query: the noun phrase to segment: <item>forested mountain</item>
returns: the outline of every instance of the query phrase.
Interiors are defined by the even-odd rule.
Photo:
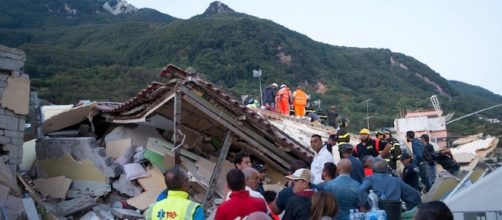
[[[438,95],[443,108],[448,113],[456,112],[455,117],[498,103],[502,103],[502,97],[481,88],[459,82],[446,80],[426,65],[411,57],[385,49],[343,47],[319,43],[302,34],[270,21],[234,11],[223,3],[215,2],[203,13],[188,19],[178,19],[151,9],[136,9],[131,6],[123,6],[121,1],[89,0],[0,0],[0,44],[25,50],[29,56],[24,70],[31,74],[33,88],[40,92],[41,97],[57,104],[72,103],[80,99],[123,101],[135,94],[153,80],[163,80],[157,76],[161,68],[170,63],[183,68],[192,67],[209,79],[238,96],[246,94],[259,97],[258,80],[252,77],[252,70],[258,68],[263,70],[263,84],[274,82],[295,87],[299,85],[305,86],[314,99],[322,99],[322,109],[327,109],[329,105],[336,104],[341,114],[349,117],[354,131],[365,126],[366,106],[365,100],[369,99],[368,108],[371,115],[370,129],[393,126],[393,119],[407,110],[432,108],[429,99],[430,95]],[[486,130],[499,136],[502,132],[501,124],[490,124],[475,117],[452,124],[451,131],[462,134],[469,134]],[[502,108],[481,113],[485,117],[502,119]],[[125,12],[114,15],[104,8],[105,3]]]

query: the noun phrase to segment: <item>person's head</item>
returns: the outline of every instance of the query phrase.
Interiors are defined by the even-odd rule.
[[[227,184],[230,190],[233,191],[243,191],[245,188],[246,184],[246,180],[244,174],[241,170],[237,169],[233,169],[229,171],[226,176]]]
[[[247,167],[251,167],[252,165],[250,155],[244,152],[240,152],[236,154],[234,160],[234,164],[236,168],[241,170]]]
[[[290,165],[290,170],[289,168],[288,174],[291,175],[297,170],[303,168],[307,168],[307,167],[306,163],[302,160],[293,160]]]
[[[367,168],[372,168],[373,165],[375,161],[375,158],[373,156],[369,155],[368,155],[364,157],[363,158],[362,162],[364,167]]]
[[[247,168],[242,169],[243,174],[244,173],[246,185],[252,189],[253,190],[257,190],[260,180],[260,176],[258,171],[250,167],[245,167]]]
[[[288,87],[284,84],[281,84],[280,88],[286,88]]]
[[[415,132],[413,131],[407,131],[406,134],[407,141],[410,142],[415,138]]]
[[[337,139],[337,135],[335,134],[330,134],[330,135],[327,142],[328,142],[328,144],[332,146],[336,145]]]
[[[382,140],[384,137],[384,135],[382,131],[377,131],[375,137],[378,139]]]
[[[411,164],[412,158],[409,154],[405,153],[403,154],[402,154],[400,159],[401,163],[405,166],[409,164],[410,162]]]
[[[267,213],[259,211],[255,211],[257,212],[254,212],[248,215],[245,219],[248,220],[271,220],[270,216]]]
[[[319,152],[322,148],[323,144],[322,139],[320,135],[315,134],[311,136],[311,145],[312,149],[316,152]]]
[[[361,141],[367,141],[369,139],[370,135],[370,131],[368,129],[364,128],[360,130],[359,135]]]
[[[429,139],[430,141],[429,136],[430,135],[425,134],[422,134],[420,138],[423,142],[428,143],[429,143]]]
[[[454,220],[453,215],[450,209],[441,201],[433,201],[431,202],[423,203],[417,206],[417,211],[414,217],[415,220]]]
[[[168,190],[180,191],[184,191],[188,193],[190,185],[189,182],[189,178],[186,172],[182,170],[179,166],[175,166],[167,171],[165,174],[165,179],[166,185]]]
[[[321,219],[322,216],[326,216],[333,217],[337,215],[339,210],[339,206],[335,197],[332,193],[328,192],[320,191],[321,192],[316,192],[313,194],[311,206],[311,220],[316,220]]]
[[[294,193],[298,193],[310,188],[310,182],[312,181],[312,177],[311,173],[309,169],[302,168],[297,170],[291,175],[285,177],[293,181],[293,191]]]
[[[392,136],[390,130],[388,128],[384,128],[383,130],[382,128],[382,133],[384,134],[384,138],[387,140],[391,138],[392,138]]]
[[[256,164],[252,166],[254,167],[253,168],[259,172],[259,175],[260,181],[264,181],[266,177],[266,173],[268,169],[262,164]]]
[[[341,159],[338,164],[338,172],[340,175],[343,174],[350,174],[352,170],[352,162],[348,159]]]
[[[337,171],[337,167],[334,163],[330,162],[326,162],[328,163],[325,163],[322,171],[322,178],[324,181],[328,181],[334,179],[336,176]]]
[[[332,110],[336,111],[337,109],[335,105],[331,105],[333,106],[330,106],[330,110]]]
[[[267,204],[269,204],[275,201],[277,196],[277,193],[273,191],[269,190],[265,191],[263,195]]]
[[[376,158],[374,163],[372,167],[373,172],[376,173],[387,173],[389,168],[388,169],[388,164],[384,159]]]
[[[342,152],[343,158],[347,158],[353,154],[353,146],[349,144],[342,144],[340,147]]]
[[[278,84],[277,83],[273,83],[270,85],[274,88],[277,88],[278,86]]]

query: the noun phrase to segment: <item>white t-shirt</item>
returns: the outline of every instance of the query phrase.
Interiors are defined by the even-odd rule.
[[[311,165],[311,173],[313,177],[313,183],[316,184],[323,182],[322,177],[322,172],[325,163],[330,162],[335,163],[334,158],[332,154],[328,151],[326,146],[323,146],[319,152],[315,154],[314,158]]]

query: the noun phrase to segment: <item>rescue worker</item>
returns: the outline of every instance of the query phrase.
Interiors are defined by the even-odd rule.
[[[204,212],[201,205],[188,199],[188,192],[190,187],[188,174],[181,169],[177,165],[166,172],[165,177],[166,186],[169,189],[167,198],[152,204],[145,212],[145,219],[149,220],[156,219],[183,219],[204,220],[205,218]]]
[[[336,137],[337,138],[336,142],[338,143],[338,149],[340,157],[341,158],[343,158],[342,150],[342,146],[346,144],[350,144],[350,134],[343,128],[339,128],[341,129],[338,129]]]
[[[361,160],[367,155],[372,155],[370,156],[377,157],[379,154],[379,149],[376,149],[376,145],[375,141],[371,138],[370,137],[370,132],[368,129],[364,128],[360,131],[359,137],[360,135],[360,140],[361,142],[354,147],[354,150],[353,155]]]
[[[383,131],[380,130],[376,132],[375,139],[375,148],[379,150],[379,153],[380,157],[384,159],[389,163],[390,159],[390,153],[392,146],[387,141],[384,137],[384,135]],[[394,173],[392,169],[392,173]]]
[[[263,98],[264,106],[265,106],[267,110],[274,111],[276,108],[276,104],[275,99],[277,91],[278,86],[276,83],[272,83],[265,88],[263,94]]]
[[[276,99],[277,111],[280,113],[286,116],[289,116],[290,112],[290,105],[292,101],[292,95],[290,90],[286,85],[282,84],[279,90],[276,94],[275,101]]]
[[[327,114],[328,125],[334,127],[332,128],[338,129],[338,117],[339,115],[337,111],[336,106],[334,106],[334,105],[330,107],[330,109]]]
[[[303,90],[301,86],[298,86],[296,90],[293,94],[293,105],[294,109],[295,117],[301,118],[305,116],[305,108],[307,104],[308,96]]]
[[[391,168],[391,169],[396,170],[397,168],[397,161],[400,161],[401,155],[401,148],[400,143],[396,138],[392,137],[392,135],[389,129],[385,128],[381,130],[384,135],[384,139],[391,145],[390,153],[388,157],[384,157],[384,158],[388,163]]]

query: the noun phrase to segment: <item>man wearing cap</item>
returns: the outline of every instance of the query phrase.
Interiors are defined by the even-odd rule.
[[[322,171],[324,167],[324,164],[330,162],[334,163],[334,158],[332,154],[328,151],[326,146],[324,145],[323,144],[321,136],[315,134],[311,136],[311,147],[314,151],[315,153],[314,158],[311,164],[311,170],[313,177],[313,183],[316,184],[323,182],[322,177]]]
[[[282,114],[286,116],[289,116],[290,114],[290,105],[292,102],[292,94],[290,90],[286,85],[282,84],[279,90],[276,94],[275,100],[277,107],[277,111]]]
[[[389,129],[387,128],[383,128],[382,131],[384,135],[384,138],[391,146],[388,163],[391,168],[391,169],[396,170],[397,168],[397,161],[399,161],[401,156],[401,147],[399,142],[396,138],[392,137],[392,135]]]
[[[361,160],[360,160],[353,156],[353,149],[352,145],[348,144],[344,144],[341,146],[343,157],[341,158],[347,159],[351,161],[351,166],[350,177],[356,181],[360,184],[362,181],[364,177],[364,168],[362,163]]]
[[[265,106],[267,110],[274,111],[275,111],[275,98],[278,86],[276,83],[272,83],[265,88],[263,94],[263,101]]]
[[[252,167],[259,172],[259,181],[257,191],[263,195],[264,195],[265,192],[264,187],[263,187],[266,176],[266,172],[268,169],[262,164],[256,164]]]
[[[422,141],[415,137],[415,132],[413,131],[407,131],[406,135],[408,143],[409,142],[411,142],[412,148],[413,157],[413,161],[417,166],[419,169],[420,180],[421,182],[425,187],[425,191],[428,192],[431,187],[428,164],[425,160],[425,148],[422,142]]]
[[[376,149],[376,145],[374,140],[370,138],[370,132],[368,129],[364,128],[360,131],[359,137],[360,135],[360,143],[355,146],[354,150],[353,155],[361,160],[367,155],[372,155],[370,156],[377,157],[379,154],[379,149]]]
[[[402,155],[400,160],[404,167],[401,177],[402,177],[403,181],[418,191],[422,191],[419,185],[419,171],[417,166],[413,163],[412,158],[409,154],[406,153]]]
[[[272,204],[272,209],[273,213],[278,215],[282,213],[291,197],[294,196],[293,187],[293,181],[291,180],[290,179],[286,185],[286,188],[283,189],[278,193],[276,201]],[[290,165],[288,172],[291,175],[299,169],[303,168],[307,168],[307,166],[304,161],[300,160],[293,160]]]
[[[312,177],[310,170],[302,168],[296,171],[291,175],[285,177],[293,181],[293,188],[294,196],[291,197],[287,203],[284,214],[283,219],[295,219],[302,220],[309,219],[311,215],[311,199],[313,195],[314,191],[310,188],[310,184]]]

